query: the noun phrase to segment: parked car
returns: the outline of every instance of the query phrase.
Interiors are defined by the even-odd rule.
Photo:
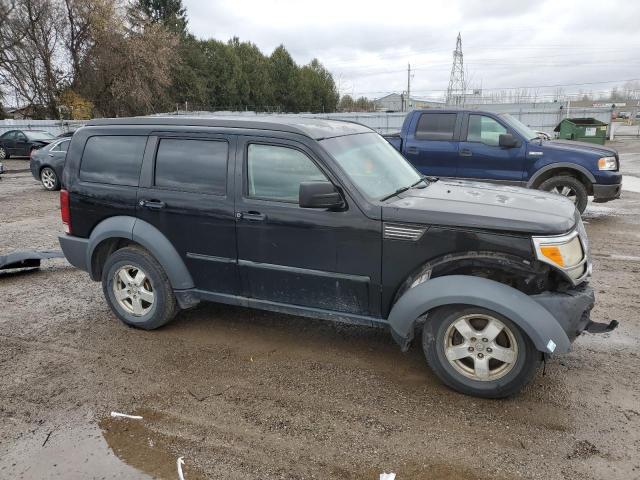
[[[10,158],[11,156],[20,157],[29,157],[32,151],[48,144],[55,140],[54,136],[47,132],[38,130],[11,130],[4,133],[0,136],[0,160]]]
[[[580,142],[559,140],[546,140],[510,115],[478,111],[452,110],[416,110],[408,113],[399,134],[384,136],[397,149],[423,174],[441,177],[466,179],[532,188],[563,195],[570,199],[581,213],[587,208],[588,196],[593,195],[595,202],[606,202],[620,197],[622,176],[619,170],[619,157],[617,151],[603,146]]]
[[[61,180],[67,151],[71,138],[61,138],[40,149],[33,151],[30,160],[30,169],[33,177],[41,182],[44,188],[51,191],[60,190],[61,186]]]
[[[128,325],[153,330],[172,320],[179,310],[192,307],[204,300],[388,329],[403,352],[418,333],[428,363],[441,381],[460,392],[485,397],[502,397],[515,393],[531,379],[544,357],[569,351],[571,343],[582,331],[606,328],[589,320],[595,294],[588,284],[591,268],[586,231],[573,203],[561,196],[502,186],[425,178],[379,135],[365,126],[345,122],[287,117],[217,118],[152,117],[94,120],[74,134],[67,155],[60,200],[65,233],[59,240],[68,261],[102,283],[104,297],[116,316]]]

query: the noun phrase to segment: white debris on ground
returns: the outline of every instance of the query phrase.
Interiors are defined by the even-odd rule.
[[[176,465],[177,463],[177,468],[178,472],[179,480],[185,480],[182,469],[182,465],[184,465],[184,462],[183,457],[179,457],[177,460]]]
[[[381,473],[379,479],[380,480],[395,480],[396,476],[396,474],[391,472],[389,473]]]
[[[112,411],[110,415],[112,417],[117,418],[117,417],[121,418],[125,418],[139,420],[143,419],[143,417],[141,416],[134,415],[130,415],[113,411]]]

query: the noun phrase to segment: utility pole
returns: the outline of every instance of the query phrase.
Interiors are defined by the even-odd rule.
[[[411,99],[410,94],[411,70],[410,63],[408,63],[407,80],[407,94],[406,107],[406,111],[409,112],[410,110],[410,103]]]
[[[462,47],[461,34],[459,33],[457,37],[456,48],[453,53],[453,61],[449,83],[446,94],[446,105],[463,105],[465,100],[466,86],[465,80]]]

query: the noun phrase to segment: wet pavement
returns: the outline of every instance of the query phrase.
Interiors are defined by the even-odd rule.
[[[164,328],[150,332],[131,329],[117,321],[104,302],[100,285],[62,260],[44,261],[41,271],[0,275],[0,479],[178,478],[176,459],[184,457],[185,479],[377,479],[380,472],[396,471],[398,479],[629,479],[640,478],[640,318],[640,193],[625,189],[621,201],[590,205],[585,220],[593,251],[594,271],[592,282],[598,296],[593,319],[600,321],[620,320],[620,329],[605,335],[582,335],[570,354],[554,357],[520,396],[493,402],[459,395],[441,385],[427,367],[417,345],[403,355],[386,332],[216,304],[204,304],[183,314]],[[57,193],[45,192],[28,173],[8,173],[0,183],[0,254],[25,248],[57,249],[57,234],[61,231]],[[625,180],[640,177],[640,142],[615,143],[620,149]],[[112,410],[143,416],[142,420],[110,418]],[[25,161],[9,159],[7,168],[18,169]]]

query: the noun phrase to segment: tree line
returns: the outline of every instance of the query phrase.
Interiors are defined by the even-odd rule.
[[[213,39],[201,40],[189,32],[186,11],[180,0],[0,0],[0,107],[9,100],[29,108],[31,118],[57,118],[82,119],[94,116],[118,116],[141,115],[178,109],[275,111],[280,112],[331,112],[337,109],[339,96],[332,74],[316,59],[305,65],[297,65],[283,44],[267,56],[253,43],[234,38],[226,42]]]

